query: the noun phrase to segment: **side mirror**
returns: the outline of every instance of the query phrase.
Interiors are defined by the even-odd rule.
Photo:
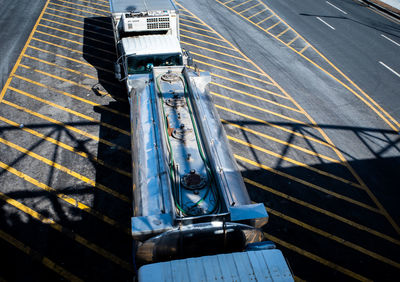
[[[189,66],[193,66],[193,58],[191,57],[189,52],[188,51],[187,64]]]
[[[115,77],[116,79],[121,80],[121,68],[120,64],[116,63],[114,65],[114,69]]]
[[[191,56],[190,52],[184,49],[183,48],[183,52],[184,64],[190,67],[191,66],[193,66],[193,60]]]

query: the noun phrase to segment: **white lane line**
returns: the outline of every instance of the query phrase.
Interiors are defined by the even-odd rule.
[[[400,74],[395,71],[391,68],[382,62],[380,60],[379,63],[385,67],[399,77],[400,77]]]
[[[325,2],[341,12],[345,14],[346,14],[348,13],[344,11],[333,4],[328,1]]]
[[[389,38],[382,34],[381,35],[381,36],[395,44],[400,47],[400,44],[393,40]]]
[[[316,18],[332,29],[335,30],[335,28],[334,27],[330,25],[319,17],[316,17]]]

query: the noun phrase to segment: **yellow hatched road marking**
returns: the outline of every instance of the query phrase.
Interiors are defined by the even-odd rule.
[[[197,48],[205,50],[219,54],[227,56],[240,60],[245,61],[247,62],[248,61],[244,59],[230,54],[218,51],[201,46],[193,44],[193,43],[186,42],[181,40],[181,43],[188,45],[193,46]]]
[[[286,33],[286,32],[290,30],[290,27],[287,27],[286,29],[277,35],[277,37],[279,37]]]
[[[55,92],[72,98],[91,105],[94,106],[98,107],[102,109],[124,117],[128,118],[131,116],[128,114],[122,113],[114,109],[108,107],[77,96],[64,91],[59,90],[57,89],[43,84],[29,79],[18,75],[14,75],[14,77],[18,78],[41,87],[43,87]]]
[[[125,228],[118,222],[112,219],[98,211],[92,208],[65,194],[58,191],[52,187],[49,186],[10,166],[0,161],[0,167],[32,184],[37,187],[42,189],[48,192],[71,205],[83,211],[88,213],[110,225],[122,230],[125,233],[129,235],[131,234],[131,230],[129,228]]]
[[[301,54],[305,51],[305,50],[309,48],[310,46],[308,44],[304,47],[303,47],[301,51],[298,52]]]
[[[231,66],[251,72],[257,74],[261,76],[264,76],[264,74],[260,73],[257,71],[252,70],[241,66],[236,64],[221,60],[215,58],[200,54],[200,53],[195,52],[191,51],[190,53],[195,55],[201,57],[211,60],[219,62]]]
[[[42,255],[28,246],[13,237],[0,229],[0,238],[1,238],[21,251],[25,253],[35,259],[48,268],[64,278],[69,281],[76,282],[82,282],[84,281],[51,260],[45,256]],[[0,196],[2,199],[4,194],[0,192]]]
[[[0,197],[8,204],[13,206],[27,214],[28,214],[37,220],[45,224],[53,229],[58,231],[64,234],[68,237],[109,260],[129,271],[133,272],[134,271],[130,264],[121,259],[115,255],[95,244],[89,241],[83,237],[79,235],[73,231],[66,228],[66,227],[59,224],[50,218],[48,218],[8,196],[0,192]]]
[[[395,239],[387,235],[355,222],[348,219],[326,210],[313,205],[288,195],[269,187],[244,177],[244,182],[266,191],[273,194],[290,201],[302,206],[306,207],[312,210],[325,215],[341,222],[350,226],[371,234],[382,239],[387,240],[387,241],[400,246],[400,240]]]
[[[84,53],[84,52],[79,50],[67,47],[60,45],[47,41],[34,37],[32,39],[39,42],[49,45],[50,45],[67,50],[75,53],[84,54],[87,56],[89,56],[106,62],[113,63],[113,61],[109,60],[108,59],[99,57],[88,53]]]
[[[49,4],[50,0],[47,0],[30,34],[27,40],[12,69],[0,93],[0,103],[1,103],[9,85],[23,57],[30,42],[31,41],[39,23],[42,18],[45,11]]]
[[[345,246],[353,249],[361,253],[369,256],[377,260],[397,268],[400,268],[400,264],[388,258],[374,252],[366,249],[358,245],[348,241],[344,239],[334,235],[315,227],[296,219],[274,210],[270,208],[266,207],[267,211],[272,214],[292,223],[300,226],[303,228],[334,241],[335,241]]]
[[[378,214],[382,214],[381,210],[358,201],[346,196],[336,193],[317,185],[291,175],[259,163],[238,155],[234,154],[235,158],[257,167],[271,172],[275,174],[292,180],[296,182],[314,189],[323,193],[328,194],[334,197],[355,205],[366,209],[374,212]]]
[[[301,113],[300,111],[296,109],[279,103],[262,97],[257,95],[254,95],[238,89],[233,88],[220,84],[213,82],[211,82],[211,84],[236,92],[250,97],[264,101],[275,105],[281,107],[288,109],[295,112]],[[285,99],[287,98],[273,92],[272,92],[268,94],[270,94],[275,96],[282,97]]]
[[[22,130],[42,139],[43,139],[57,146],[61,147],[74,153],[97,163],[120,174],[128,177],[132,177],[131,173],[124,170],[118,168],[113,165],[109,165],[102,160],[97,158],[97,157],[88,153],[82,151],[78,151],[75,147],[68,145],[60,141],[45,135],[41,133],[29,128],[29,126],[26,126],[22,128],[20,128],[20,124],[19,124],[4,117],[0,116],[0,120]]]
[[[69,27],[80,30],[85,31],[85,29],[77,26],[71,25],[64,23],[63,23],[46,18],[42,18],[42,20],[43,20],[54,23],[59,25],[63,25],[64,26]],[[89,30],[86,30],[86,32],[87,32],[99,35],[110,38],[113,38],[113,36],[102,33]],[[45,14],[47,15],[58,16],[56,15],[51,14],[47,12]],[[79,22],[81,21],[76,21]]]
[[[240,13],[241,14],[245,12],[250,10],[251,9],[256,7],[260,5],[260,3],[258,3],[254,5],[238,13]]]
[[[195,24],[206,26],[202,23],[200,22],[197,22],[185,19],[180,19],[180,21],[189,22]]]
[[[84,36],[81,34],[76,33],[68,31],[64,29],[57,28],[47,25],[43,24],[39,24],[39,26],[40,26],[50,29],[58,31],[69,34],[79,37],[83,38],[84,37],[89,40],[96,42],[98,42],[105,45],[113,46],[113,44],[105,41],[103,40],[96,39],[88,36]]]
[[[180,12],[179,15],[180,17],[184,16],[183,17],[195,18],[189,14],[184,13]],[[181,11],[182,11],[182,9],[178,9]]]
[[[235,51],[234,49],[229,47],[213,43],[210,43],[212,42],[202,40],[192,37],[181,34],[181,37],[192,39],[192,40],[204,43],[218,47],[223,48],[229,50]]]
[[[247,1],[240,3],[231,7],[233,9],[234,9],[242,5],[246,4],[251,1],[254,1],[252,0],[247,0]]]
[[[199,33],[191,31],[181,28],[180,27],[180,31],[188,32],[189,33],[198,35],[212,39],[220,41],[225,41],[219,38],[214,37]]]
[[[52,2],[51,2],[48,4],[54,5],[65,8],[78,11],[85,13],[86,13],[102,17],[106,16],[103,14],[96,13],[85,10],[79,9],[72,7],[64,5],[59,4]],[[83,15],[82,17],[84,17]]]
[[[62,13],[78,17],[79,17],[84,19],[88,17],[82,15],[73,13],[60,10],[54,8],[48,7],[47,9]],[[81,23],[83,23],[83,21],[78,21],[74,19],[62,17],[58,15],[52,14],[50,15],[52,15],[63,18],[64,19]],[[109,28],[98,26],[95,27],[109,31],[112,31],[112,28]],[[90,20],[96,22],[98,22],[104,24],[104,21],[99,20],[91,18]],[[58,5],[59,4],[51,3],[50,4]],[[59,5],[65,7],[70,8],[70,7]],[[94,26],[90,24],[88,24],[91,26]],[[46,13],[48,13],[47,11]]]
[[[84,136],[92,139],[98,142],[100,142],[111,147],[113,147],[117,148],[123,152],[127,154],[131,155],[131,151],[114,143],[98,137],[94,135],[81,130],[69,125],[41,114],[30,110],[24,107],[15,104],[9,101],[3,99],[3,103],[22,111],[53,123],[75,132]]]
[[[207,62],[195,59],[192,60],[195,62],[197,62],[204,65],[210,66],[214,68],[216,68],[229,72],[248,78],[264,83],[268,85],[273,85],[271,82],[248,75],[235,71],[225,68],[213,64],[207,63]]]
[[[184,24],[180,22],[179,24],[180,26],[184,26],[195,29],[208,32],[211,33],[215,33],[209,30],[196,27],[190,25]]]
[[[115,55],[115,53],[109,50],[108,50],[101,48],[95,47],[89,44],[87,44],[77,41],[68,39],[64,37],[58,36],[45,32],[37,30],[36,29],[36,33],[44,34],[44,35],[52,37],[59,39],[76,44],[83,46],[88,46],[86,47],[92,48],[98,50],[102,52],[108,53],[114,55]]]
[[[57,0],[57,1],[70,4],[85,8],[92,10],[98,11],[100,12],[109,13],[109,9],[101,9],[92,7],[88,7],[87,5],[78,4],[76,3],[63,0]],[[104,14],[101,16],[105,16]],[[84,0],[79,0],[82,1]]]
[[[94,3],[96,2],[94,1],[78,0],[78,1],[87,3],[100,6],[105,7],[108,9],[105,11],[108,11],[109,7],[109,5],[101,4]],[[93,8],[89,6],[88,6],[87,8]]]
[[[227,4],[234,1],[236,0],[229,0],[223,4]]]
[[[300,37],[297,35],[293,38],[293,39],[286,44],[287,45],[289,46],[290,45]]]
[[[325,259],[305,250],[302,249],[294,245],[281,240],[276,237],[264,232],[264,235],[270,240],[282,246],[300,254],[304,256],[328,267],[338,271],[348,276],[360,281],[370,281],[372,282],[372,280],[351,271],[346,268],[345,268]]]
[[[89,116],[85,115],[81,113],[65,107],[61,106],[57,104],[41,98],[26,92],[15,88],[10,86],[9,85],[9,90],[11,90],[25,96],[30,98],[41,102],[51,106],[67,112],[90,121],[119,132],[128,136],[130,136],[130,132],[127,131],[119,128],[110,124],[103,122],[100,121]]]
[[[55,63],[50,62],[46,60],[43,60],[33,56],[31,56],[24,54],[24,57],[30,58],[30,59],[38,61],[48,65],[50,65],[67,71],[91,78],[97,81],[99,81],[98,77],[72,69],[65,67],[62,66]],[[120,85],[104,80],[99,80],[107,84],[112,85],[116,87],[119,87]],[[70,59],[70,58],[63,56],[61,56],[65,59]],[[77,61],[80,63],[82,61],[74,60]],[[48,53],[52,53],[50,52],[45,52]],[[90,64],[87,65],[91,66]]]
[[[272,13],[271,15],[266,18],[265,18],[262,20],[256,23],[258,25],[268,20],[274,16]]]
[[[20,65],[21,67],[33,70],[34,71],[47,76],[63,81],[81,87],[90,91],[92,91],[92,87],[85,85],[60,77],[43,71],[36,69],[35,69],[32,67],[21,64]],[[112,96],[106,92],[102,91],[97,91],[103,95],[108,96]]]
[[[229,121],[227,121],[223,119],[221,119],[221,123],[222,122],[229,125],[251,133],[267,139],[284,145],[295,149],[320,158],[342,165],[344,165],[339,161],[337,160],[332,158],[315,152],[310,150],[291,143],[289,143],[285,141],[271,136],[242,126]]]
[[[279,20],[278,22],[271,26],[266,29],[263,29],[267,31],[268,31],[272,29],[281,23]]]
[[[263,10],[261,10],[258,12],[248,17],[248,19],[252,19],[251,18],[256,16],[267,10],[265,7]]]
[[[352,186],[363,190],[363,187],[357,183],[355,183],[349,180],[343,178],[322,170],[312,167],[307,164],[279,154],[267,149],[254,145],[239,139],[232,136],[227,135],[227,138],[235,142],[243,145],[257,150],[286,161],[307,169],[319,174],[339,181]]]
[[[111,70],[99,67],[98,66],[94,67],[93,65],[81,60],[76,59],[66,56],[59,54],[46,50],[30,45],[28,47],[35,50],[46,53],[51,54],[58,57],[78,63],[83,65],[88,66],[95,71],[98,69],[106,72],[113,73]]]
[[[277,116],[283,119],[289,120],[297,124],[302,124],[308,127],[313,127],[313,126],[302,121],[277,113],[274,112],[245,102],[239,101],[239,100],[228,97],[212,91],[210,91],[211,94],[218,97],[237,103],[254,109],[268,113],[272,115]]]
[[[0,142],[8,146],[42,162],[48,165],[66,173],[92,186],[112,195],[117,198],[125,202],[130,203],[130,198],[120,193],[113,190],[108,187],[78,173],[55,162],[33,152],[18,145],[4,139],[0,137]]]

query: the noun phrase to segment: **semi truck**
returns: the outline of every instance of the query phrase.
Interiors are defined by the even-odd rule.
[[[252,204],[239,170],[231,152],[225,132],[208,90],[211,77],[209,73],[196,71],[189,68],[192,63],[189,52],[182,50],[179,39],[179,12],[172,0],[110,0],[110,7],[117,57],[115,65],[115,77],[125,85],[130,106],[132,162],[133,216],[131,222],[135,265],[141,266],[136,277],[138,281],[281,281],[294,281],[289,267],[281,252],[277,250],[272,242],[266,241],[260,228],[268,222],[268,215],[263,204]]]

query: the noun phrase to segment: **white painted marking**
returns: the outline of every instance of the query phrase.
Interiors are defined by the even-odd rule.
[[[341,12],[345,14],[346,14],[348,13],[344,11],[333,4],[328,1],[325,2]]]
[[[385,67],[399,77],[400,77],[400,74],[395,71],[391,68],[382,62],[380,60],[379,63]]]
[[[332,29],[335,30],[335,28],[334,27],[330,25],[319,17],[316,17],[316,18]]]
[[[381,36],[395,44],[400,47],[400,44],[393,40],[389,38],[382,34],[381,35]]]

